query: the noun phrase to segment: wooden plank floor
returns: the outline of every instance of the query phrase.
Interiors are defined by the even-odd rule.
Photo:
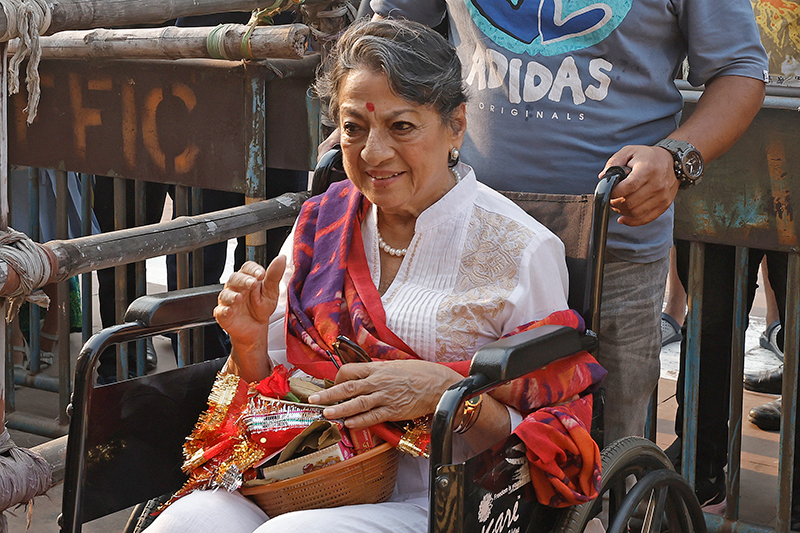
[[[745,414],[743,424],[741,481],[740,486],[740,516],[742,520],[774,527],[776,520],[776,507],[778,484],[778,465],[779,433],[762,431],[746,419],[746,413],[752,408],[777,398],[776,396],[745,391],[743,401],[743,410]],[[675,380],[661,379],[659,383],[659,403],[657,433],[657,444],[664,449],[675,440],[674,421],[677,404],[675,400]]]

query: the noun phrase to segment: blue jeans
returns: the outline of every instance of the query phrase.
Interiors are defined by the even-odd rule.
[[[632,435],[643,435],[650,397],[658,382],[660,370],[659,360],[661,345],[660,320],[669,262],[669,257],[650,263],[632,263],[607,256],[605,264],[600,327],[598,360],[609,373],[603,382],[606,400],[604,418],[605,444],[610,443],[619,438]]]

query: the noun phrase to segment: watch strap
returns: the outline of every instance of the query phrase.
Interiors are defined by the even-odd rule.
[[[654,146],[662,147],[671,153],[673,157],[675,175],[680,183],[680,188],[684,189],[692,186],[699,182],[702,176],[694,177],[686,174],[683,167],[686,154],[694,151],[700,159],[702,165],[702,156],[698,150],[689,142],[669,138],[665,138],[655,144]]]

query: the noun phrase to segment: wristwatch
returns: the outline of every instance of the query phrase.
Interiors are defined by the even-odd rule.
[[[704,172],[704,164],[702,156],[698,150],[691,144],[685,141],[676,140],[667,138],[660,141],[654,145],[664,148],[672,154],[674,162],[674,170],[676,177],[680,183],[680,188],[683,189],[690,187],[700,182]]]

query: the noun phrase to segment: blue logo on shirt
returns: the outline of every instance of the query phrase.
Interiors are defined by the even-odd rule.
[[[589,47],[601,42],[621,23],[631,8],[631,0],[606,0],[599,2],[588,0],[464,0],[474,21],[484,34],[497,44],[515,53],[539,54],[547,56],[562,54]]]

